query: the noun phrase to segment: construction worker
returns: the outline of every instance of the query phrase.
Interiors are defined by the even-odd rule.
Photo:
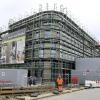
[[[63,78],[62,80],[60,73],[59,75],[56,82],[57,82],[57,87],[59,92],[62,92],[63,88]]]

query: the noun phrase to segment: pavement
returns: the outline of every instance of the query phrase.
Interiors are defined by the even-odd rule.
[[[25,96],[17,97],[17,99],[22,100],[20,99],[27,100],[42,100],[40,99],[44,100],[46,98],[56,96],[56,95],[51,92],[43,94],[36,96],[38,97],[33,97]],[[60,95],[73,92],[77,91],[84,90],[84,87],[79,87],[81,88],[76,88],[68,89],[64,89],[62,93],[58,94]],[[52,100],[52,99],[51,98],[51,100]]]
[[[54,97],[44,98],[40,100],[100,100],[100,88],[92,88],[90,89],[83,89],[85,90],[75,92],[63,94],[64,95],[52,96]]]

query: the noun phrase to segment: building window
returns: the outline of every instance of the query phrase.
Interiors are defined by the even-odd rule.
[[[43,57],[43,50],[39,50],[39,57]]]
[[[52,48],[56,48],[56,44],[54,43],[52,43]]]
[[[45,31],[45,38],[50,38],[51,36],[51,31]]]
[[[36,57],[37,58],[39,54],[39,53],[38,49],[35,49],[34,52],[34,57]]]
[[[51,46],[51,44],[49,43],[45,43],[44,46],[46,48],[50,48]]]
[[[56,57],[56,50],[51,50],[51,57]]]
[[[41,43],[40,46],[42,48],[44,48],[44,43]]]
[[[34,48],[38,48],[39,46],[39,44],[34,44]]]
[[[39,32],[35,32],[34,36],[34,40],[35,39],[39,38]]]
[[[60,37],[60,32],[57,32],[57,37]]]

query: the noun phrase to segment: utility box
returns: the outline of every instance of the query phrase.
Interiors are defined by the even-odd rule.
[[[24,69],[0,69],[0,87],[26,87],[27,85],[27,80],[28,78],[27,77],[28,71]]]
[[[98,81],[100,81],[100,58],[77,58],[75,64],[75,68],[76,66],[75,70],[72,70],[71,72],[71,76],[74,76],[78,77],[79,83],[79,84],[83,84],[84,85],[85,84],[85,80]]]

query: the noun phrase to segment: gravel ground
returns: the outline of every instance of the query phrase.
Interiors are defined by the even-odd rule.
[[[17,100],[15,97],[7,96],[0,96],[0,100]]]

